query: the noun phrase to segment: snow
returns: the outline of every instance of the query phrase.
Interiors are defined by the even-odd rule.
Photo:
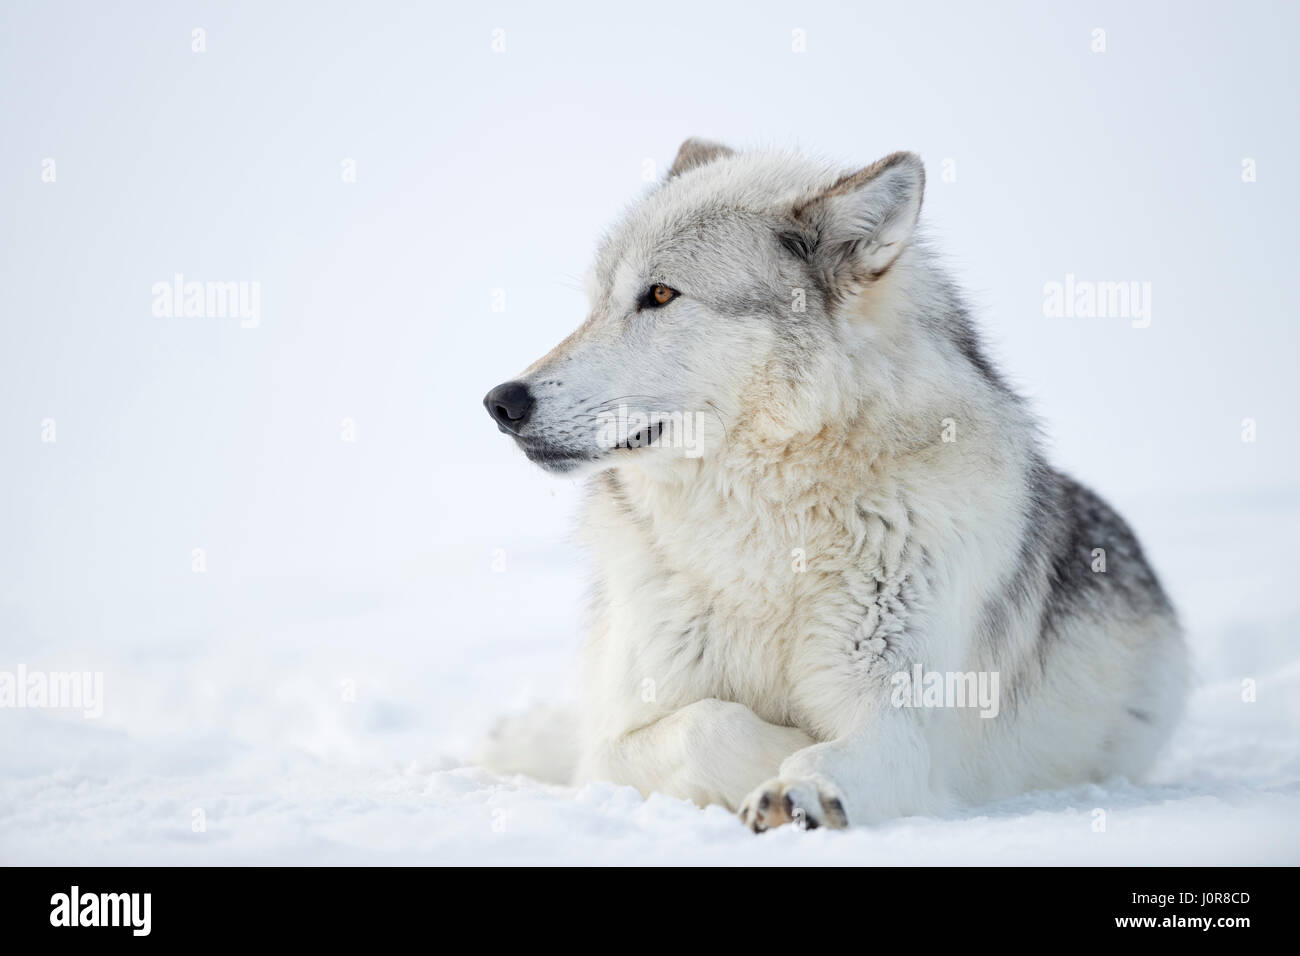
[[[1271,532],[1264,538],[1232,540],[1232,522],[1208,520],[1203,501],[1194,542],[1185,530],[1189,501],[1150,498],[1137,509],[1149,543],[1187,619],[1200,677],[1186,720],[1149,781],[1034,793],[938,819],[914,818],[843,833],[780,830],[755,837],[729,813],[605,783],[576,789],[493,775],[466,764],[465,756],[497,714],[569,695],[581,604],[581,566],[565,543],[508,553],[505,571],[494,570],[492,547],[465,545],[470,556],[426,563],[417,574],[377,576],[363,589],[358,578],[234,588],[203,641],[185,649],[144,634],[113,653],[88,652],[105,675],[105,710],[98,720],[58,710],[8,711],[0,749],[0,861],[45,864],[494,863],[735,864],[1300,863],[1300,660],[1293,637],[1300,601],[1285,585],[1285,541],[1300,532],[1300,499],[1246,508]],[[152,607],[161,634],[188,611],[182,601]],[[1247,591],[1273,594],[1243,616],[1237,603]],[[1242,700],[1242,680],[1255,679],[1255,702]],[[64,656],[47,647],[43,662],[55,670]],[[353,681],[356,700],[344,700],[342,681]],[[205,826],[196,832],[193,811],[202,809]]]
[[[1300,402],[1293,274],[1300,180],[1286,171],[1297,150],[1293,5],[1226,20],[1208,3],[1170,32],[1165,9],[1100,2],[1083,18],[1025,4],[931,6],[756,2],[736,8],[666,0],[655,9],[674,30],[671,70],[656,65],[641,18],[502,2],[491,16],[429,4],[322,11],[305,5],[140,3],[102,15],[58,1],[0,5],[0,180],[0,670],[102,672],[105,709],[96,720],[68,710],[0,709],[0,863],[1300,863],[1300,602],[1293,542],[1300,539],[1300,447],[1290,426]],[[993,806],[844,833],[748,833],[729,814],[604,784],[575,790],[489,776],[465,760],[497,716],[572,695],[585,572],[567,537],[579,489],[531,467],[485,417],[479,397],[558,343],[585,314],[578,278],[602,229],[691,134],[745,145],[799,145],[859,166],[902,147],[920,152],[929,172],[923,224],[971,295],[997,360],[1042,416],[1054,460],[1108,497],[1133,524],[1183,615],[1199,672],[1187,719],[1148,782],[1030,794]],[[1066,278],[1151,282],[1152,323],[1044,316],[1043,284]],[[261,283],[259,323],[153,315],[151,288],[179,274],[196,281]],[[846,65],[867,62],[872,81],[846,82]],[[1089,50],[1096,26],[1107,29],[1107,53]],[[806,30],[807,53],[791,53],[792,29]],[[1258,162],[1258,181],[1242,182],[1243,157]],[[57,162],[57,181],[41,181],[43,159]]]

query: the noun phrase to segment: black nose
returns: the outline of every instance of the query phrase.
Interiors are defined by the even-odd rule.
[[[490,414],[503,430],[518,434],[528,420],[535,404],[534,399],[527,385],[521,382],[513,381],[501,384],[490,391],[484,399],[484,403]]]

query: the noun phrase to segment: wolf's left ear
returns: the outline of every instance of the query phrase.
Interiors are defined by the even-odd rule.
[[[716,159],[734,154],[734,150],[724,145],[709,140],[693,137],[685,140],[680,147],[673,164],[666,178],[671,179],[689,170],[706,164]]]
[[[912,237],[921,207],[925,179],[923,163],[915,153],[898,151],[861,170],[845,176],[819,194],[796,205],[793,214],[798,228],[780,238],[787,248],[817,263],[839,287],[876,279],[890,267]]]

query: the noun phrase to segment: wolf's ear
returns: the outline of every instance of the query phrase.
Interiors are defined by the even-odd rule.
[[[921,206],[925,180],[923,163],[915,153],[898,151],[861,170],[845,176],[819,194],[796,205],[793,214],[798,228],[780,237],[784,245],[793,252],[817,263],[839,288],[876,279],[891,266],[913,235]]]
[[[680,147],[667,178],[671,179],[689,170],[706,164],[721,157],[733,155],[735,151],[724,145],[708,140],[693,137],[685,140]]]

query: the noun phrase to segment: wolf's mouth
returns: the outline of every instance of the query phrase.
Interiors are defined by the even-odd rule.
[[[573,450],[538,439],[513,435],[518,446],[522,449],[529,460],[551,472],[570,472],[582,464],[600,459],[600,454]],[[611,447],[615,449],[633,450],[650,446],[662,438],[666,429],[666,421],[659,420],[630,434],[622,441]]]
[[[632,449],[649,446],[663,435],[665,425],[664,421],[660,420],[629,435],[627,439],[616,447],[627,449]]]
[[[516,438],[517,443],[529,460],[549,470],[559,472],[570,471],[582,463],[591,460],[591,455],[571,451],[544,443]]]

